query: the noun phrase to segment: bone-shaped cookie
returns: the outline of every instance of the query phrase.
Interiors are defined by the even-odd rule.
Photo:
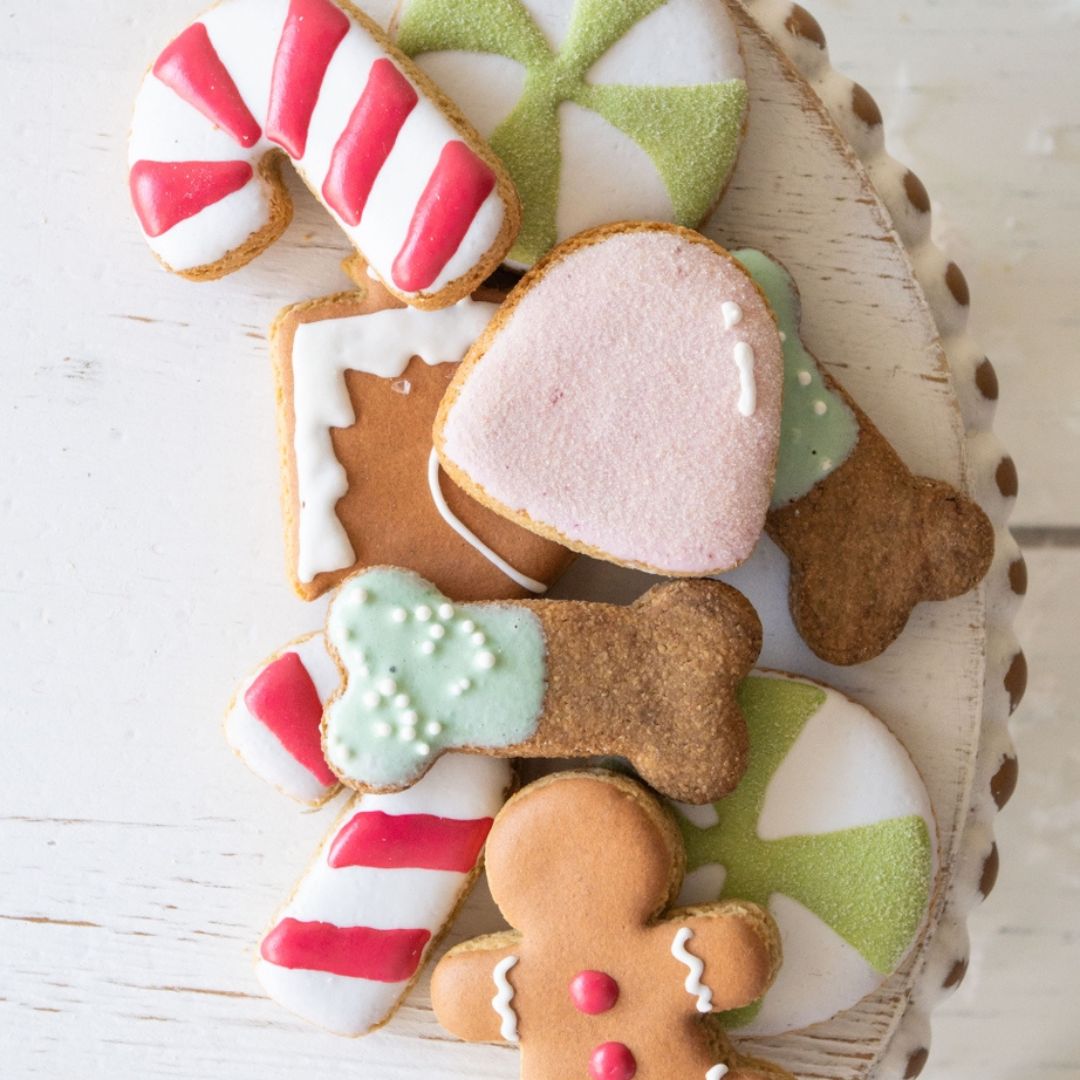
[[[284,154],[392,292],[417,307],[440,308],[466,296],[498,266],[518,231],[521,210],[508,173],[454,106],[354,5],[333,0],[221,0],[168,45],[147,75],[136,102],[129,151],[131,193],[143,232],[156,257],[168,268],[196,281],[220,277],[249,262],[281,235],[291,218],[291,204],[278,167]]]
[[[642,778],[664,793],[691,804],[711,801],[733,790],[746,767],[746,729],[734,692],[761,650],[761,627],[755,611],[739,593],[715,580],[681,580],[656,586],[630,606],[539,600],[454,605],[412,571],[377,567],[348,579],[330,606],[326,636],[345,677],[344,689],[328,704],[322,721],[326,761],[344,783],[358,790],[395,791],[416,782],[444,750],[459,750],[508,757],[566,757],[608,754],[629,758]]]
[[[557,1080],[587,1076],[595,1080],[631,1080],[634,1075],[692,1080],[763,1080],[767,1077],[790,1077],[776,1066],[739,1057],[707,1014],[748,1005],[765,994],[780,965],[780,942],[775,925],[762,907],[739,900],[668,911],[684,876],[682,846],[672,820],[639,785],[605,773],[563,773],[540,780],[512,797],[498,816],[489,836],[486,858],[490,892],[513,930],[468,941],[452,949],[438,964],[432,978],[432,1001],[437,1018],[450,1032],[469,1041],[503,1041],[520,1045],[522,1080]]]
[[[985,514],[972,500],[945,482],[913,475],[874,425],[830,375],[822,369],[800,339],[800,299],[794,281],[784,267],[759,251],[742,251],[735,254],[767,296],[785,335],[784,414],[776,480],[765,528],[791,563],[790,608],[796,627],[812,650],[828,662],[840,665],[858,664],[879,654],[900,634],[917,602],[957,597],[975,586],[987,572],[994,550],[993,528]]]

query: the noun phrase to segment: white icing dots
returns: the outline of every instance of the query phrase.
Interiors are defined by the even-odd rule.
[[[444,621],[448,621],[453,618],[455,613],[452,605],[448,603],[444,603],[439,606],[438,611],[439,618]]]
[[[352,606],[361,606],[367,603],[369,597],[367,591],[362,588],[356,588],[350,592],[347,603]]]
[[[443,725],[437,721],[431,721],[424,725],[424,733],[429,736],[436,736],[442,733],[443,729]]]
[[[393,700],[394,706],[399,709],[405,709],[410,705],[411,700],[408,694],[401,693],[395,696]]]
[[[381,702],[381,695],[375,690],[367,690],[362,694],[361,701],[364,707],[370,710],[378,708]]]
[[[425,757],[430,756],[431,752],[431,748],[429,744],[422,742],[417,742],[414,749],[418,756]]]
[[[431,640],[428,640],[421,643],[418,650],[425,656],[430,656],[434,654],[436,650],[435,642]]]
[[[388,738],[392,733],[392,727],[387,721],[377,721],[372,726],[372,733],[379,738]]]
[[[391,697],[396,694],[398,689],[396,681],[391,677],[383,677],[376,682],[375,687],[379,694],[387,697]]]
[[[474,661],[476,667],[482,670],[489,670],[495,667],[496,661],[495,654],[488,650],[481,650],[476,655]]]
[[[396,607],[391,610],[390,615],[391,620],[396,623],[404,623],[408,617],[408,613],[404,607]]]
[[[814,402],[813,408],[816,415],[820,416],[824,416],[828,410],[828,406],[824,400],[819,400]]]
[[[800,386],[807,387],[812,383],[812,374],[807,370],[800,370],[797,376]]]
[[[745,342],[739,342],[735,347],[735,362],[739,372],[740,382],[740,395],[738,405],[738,409],[741,415],[745,417],[753,416],[757,407],[757,391],[754,371],[755,355],[751,346]]]
[[[431,639],[440,640],[445,637],[446,632],[445,627],[440,624],[435,624],[430,628],[429,632]]]
[[[476,628],[476,625],[474,621],[470,619],[465,619],[460,624],[460,629],[463,634],[470,634],[474,632]]]
[[[470,640],[472,644],[479,647],[486,644],[486,636],[481,632],[472,633]]]
[[[431,620],[433,612],[429,606],[425,605],[421,605],[415,608],[414,613],[415,618],[421,622],[426,622]]]
[[[418,722],[419,717],[416,711],[412,709],[409,709],[401,713],[400,718],[400,722],[406,726],[415,727]]]

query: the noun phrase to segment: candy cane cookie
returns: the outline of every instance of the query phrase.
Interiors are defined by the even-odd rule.
[[[268,659],[244,681],[228,707],[224,723],[225,736],[230,747],[252,772],[293,800],[312,806],[322,805],[339,790],[339,781],[326,764],[322,751],[320,729],[323,707],[340,685],[340,672],[327,650],[322,632],[296,639]]]
[[[487,834],[512,785],[512,768],[504,759],[448,754],[410,791],[391,795],[367,795],[352,800],[321,846],[315,859],[260,941],[255,973],[271,998],[294,1013],[336,1034],[358,1037],[387,1022],[404,999],[476,879]]]
[[[290,220],[291,206],[279,173],[281,155],[285,155],[390,290],[415,307],[440,308],[467,296],[500,263],[518,231],[521,209],[507,172],[451,102],[353,5],[335,0],[223,0],[187,28],[161,52],[144,81],[136,101],[129,150],[131,196],[146,239],[164,267],[196,281],[222,277],[250,261],[281,235]]]
[[[397,792],[418,781],[445,751],[460,750],[501,757],[575,757],[612,754],[628,758],[643,778],[659,790],[691,804],[711,801],[732,791],[746,767],[746,730],[735,692],[761,650],[761,627],[753,608],[734,589],[714,580],[674,581],[655,587],[630,606],[570,601],[533,600],[454,604],[414,572],[379,566],[347,579],[332,601],[326,638],[345,678],[323,713],[323,745],[327,762],[344,784],[361,791]]]

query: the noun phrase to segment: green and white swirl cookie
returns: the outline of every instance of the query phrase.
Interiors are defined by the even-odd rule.
[[[717,203],[734,166],[750,101],[737,31],[724,4],[712,0],[431,0],[406,0],[396,28],[396,40],[459,106],[508,167],[523,202],[525,219],[509,260],[528,267],[557,243],[587,228],[617,220],[657,220],[697,227]]]
[[[675,806],[687,848],[687,876],[678,902],[688,905],[735,896],[767,906],[781,931],[784,962],[776,982],[759,1004],[727,1015],[726,1026],[744,1035],[770,1035],[808,1027],[853,1006],[894,972],[914,945],[925,918],[936,872],[936,830],[928,793],[906,750],[879,719],[835,690],[795,677],[761,673],[743,682],[739,699],[747,720],[751,750],[749,770],[734,795],[711,806]]]

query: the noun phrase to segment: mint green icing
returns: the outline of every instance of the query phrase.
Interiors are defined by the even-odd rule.
[[[417,779],[440,752],[462,747],[495,748],[518,744],[535,734],[546,688],[545,639],[539,619],[530,610],[514,604],[453,604],[424,579],[408,571],[378,567],[346,581],[332,605],[326,632],[348,676],[343,694],[328,707],[325,718],[327,759],[340,775],[373,787],[403,786]]]
[[[746,83],[740,79],[692,86],[592,85],[585,80],[588,70],[636,24],[668,0],[576,0],[563,46],[556,54],[521,0],[415,0],[406,8],[396,42],[410,57],[437,51],[479,52],[505,56],[527,68],[523,95],[489,141],[510,171],[524,206],[523,225],[509,258],[523,264],[532,264],[558,241],[556,215],[559,196],[561,163],[559,105],[568,101],[595,112],[636,142],[651,159],[672,201],[676,223],[696,227],[714,204],[734,164],[749,98]],[[612,221],[621,215],[618,206],[611,207]]]
[[[818,483],[838,468],[850,455],[858,440],[860,424],[847,402],[827,385],[813,355],[807,350],[800,337],[800,305],[798,292],[791,276],[783,266],[759,251],[745,250],[733,253],[766,295],[786,339],[783,346],[785,369],[781,438],[771,507],[777,508],[803,497]]]
[[[762,840],[756,831],[770,781],[807,723],[826,700],[826,692],[817,686],[781,678],[750,677],[739,688],[739,700],[747,722],[750,741],[750,768],[734,794],[715,804],[718,824],[701,829],[679,814],[689,870],[718,863],[727,869],[721,898],[740,898],[764,905],[778,892],[799,901],[859,952],[873,969],[884,975],[892,972],[906,953],[922,921],[929,898],[932,875],[932,841],[926,821],[916,814],[829,833]],[[760,1008],[759,1004],[724,1015],[724,1025],[734,1028],[746,1025]]]

